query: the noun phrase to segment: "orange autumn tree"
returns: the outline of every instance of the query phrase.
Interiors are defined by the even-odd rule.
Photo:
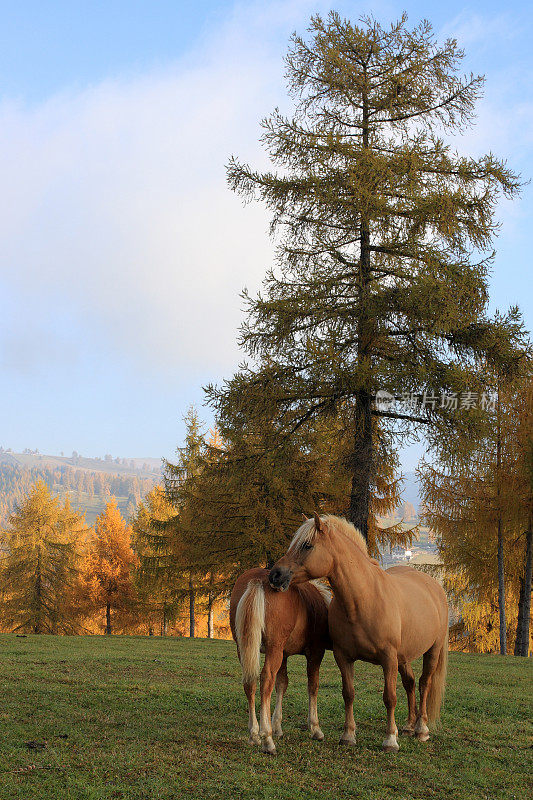
[[[136,596],[133,580],[133,574],[137,559],[132,547],[132,529],[124,520],[117,506],[115,498],[112,498],[102,513],[97,517],[93,537],[89,545],[82,581],[86,601],[93,613],[105,608],[105,631],[109,636],[112,632],[112,611],[124,615],[133,610]]]

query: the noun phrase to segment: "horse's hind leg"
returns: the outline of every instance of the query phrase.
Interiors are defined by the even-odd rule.
[[[275,685],[276,693],[276,702],[274,712],[272,718],[272,723],[273,735],[279,738],[283,737],[282,724],[282,704],[284,695],[288,686],[287,657],[284,656],[281,666],[277,673]]]
[[[248,701],[249,717],[248,726],[250,737],[250,744],[261,745],[259,733],[259,725],[256,716],[255,706],[256,680],[244,684],[244,690]]]
[[[383,698],[387,711],[387,736],[383,743],[382,747],[385,752],[396,752],[400,749],[397,740],[398,730],[395,721],[395,709],[397,700],[396,693],[396,688],[398,669],[398,662],[396,652],[389,652],[382,663],[384,675],[384,687]]]
[[[427,708],[427,699],[433,674],[437,666],[439,654],[442,644],[432,646],[424,655],[423,658],[423,668],[419,683],[420,703],[419,712],[415,727],[415,733],[419,741],[424,742],[429,739],[429,734]]]
[[[271,711],[271,698],[276,677],[283,661],[283,648],[267,648],[264,665],[261,674],[261,701],[260,724],[261,747],[263,752],[273,755],[277,752],[272,736]]]
[[[406,723],[402,729],[402,733],[410,736],[414,736],[418,711],[416,703],[416,682],[411,663],[399,664],[399,670],[403,686],[406,692],[408,704],[408,717]]]
[[[324,739],[324,735],[319,725],[317,705],[317,699],[319,684],[319,670],[324,654],[323,650],[319,652],[307,655],[307,667],[308,689],[309,704],[308,717],[308,727],[311,734],[311,738],[320,741]]]

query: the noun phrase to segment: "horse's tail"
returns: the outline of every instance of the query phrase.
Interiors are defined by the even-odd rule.
[[[260,580],[250,580],[247,587],[238,604],[236,612],[235,623],[236,638],[238,646],[244,685],[257,679],[260,672],[260,650],[265,624],[265,596],[263,584]]]
[[[447,626],[443,645],[439,655],[437,666],[431,681],[427,699],[427,711],[429,723],[437,723],[439,719],[445,689],[448,658],[449,631]]]

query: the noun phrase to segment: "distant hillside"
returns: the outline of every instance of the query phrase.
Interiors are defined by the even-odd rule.
[[[16,453],[11,450],[0,447],[0,464],[16,464],[26,467],[35,467],[39,468],[44,466],[57,467],[74,467],[78,469],[83,469],[95,472],[103,472],[111,474],[120,474],[146,478],[161,477],[161,460],[153,458],[136,458],[126,459],[107,455],[103,458],[92,458],[84,457],[75,451],[69,456],[57,456],[42,454],[37,450],[33,451],[28,449],[21,453]]]
[[[71,457],[46,455],[33,451],[14,453],[0,448],[0,525],[6,525],[10,514],[21,501],[36,480],[43,480],[57,496],[64,497],[68,495],[73,507],[85,512],[87,524],[92,524],[111,496],[115,496],[119,507],[125,517],[129,517],[134,511],[139,501],[161,478],[161,461],[152,458],[138,459],[112,459],[110,455],[104,459],[85,458],[74,452]]]

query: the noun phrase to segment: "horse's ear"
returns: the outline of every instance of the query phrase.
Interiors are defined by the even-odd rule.
[[[314,512],[314,520],[316,529],[319,533],[322,529],[321,526],[321,522],[320,518],[316,512]]]
[[[304,522],[307,522],[308,520],[308,519],[305,514],[305,513],[302,512],[302,517]]]

